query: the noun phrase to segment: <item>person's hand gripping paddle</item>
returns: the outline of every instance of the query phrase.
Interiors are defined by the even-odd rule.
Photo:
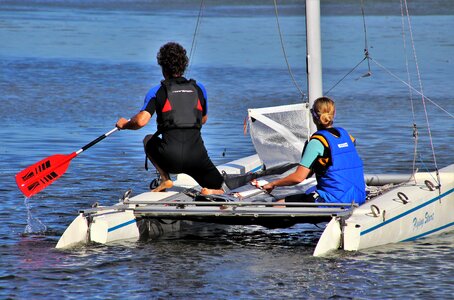
[[[16,174],[16,183],[20,190],[26,197],[30,197],[40,192],[54,182],[64,174],[69,166],[71,160],[81,153],[110,135],[120,129],[115,128],[92,141],[77,151],[70,154],[56,154],[48,157],[30,166]]]

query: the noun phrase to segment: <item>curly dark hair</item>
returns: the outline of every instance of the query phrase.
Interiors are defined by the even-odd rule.
[[[170,76],[182,76],[188,66],[189,60],[186,54],[186,50],[179,44],[174,42],[169,42],[162,46],[157,54],[157,60],[158,64],[162,67],[163,73]]]

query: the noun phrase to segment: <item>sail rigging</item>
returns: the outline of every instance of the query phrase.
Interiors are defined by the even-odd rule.
[[[416,49],[413,37],[409,10],[406,0],[400,0],[402,25],[402,36],[405,55],[407,74],[407,80],[403,80],[374,58],[370,53],[366,20],[366,12],[365,1],[360,0],[360,5],[362,21],[362,28],[364,36],[364,52],[361,61],[348,71],[331,87],[324,92],[322,91],[321,68],[321,60],[316,57],[316,53],[320,52],[320,41],[315,44],[316,49],[312,49],[310,43],[321,39],[313,35],[315,31],[319,35],[315,29],[319,27],[320,17],[320,9],[318,5],[312,5],[312,1],[306,1],[306,10],[317,9],[308,14],[305,27],[312,27],[307,30],[307,52],[308,89],[307,96],[310,106],[312,101],[320,96],[329,94],[348,77],[365,62],[367,65],[367,71],[362,75],[358,79],[372,76],[371,63],[372,62],[390,76],[408,87],[409,91],[410,104],[413,116],[413,122],[411,128],[414,139],[412,166],[413,174],[418,171],[417,161],[420,154],[418,150],[419,136],[419,132],[415,114],[413,93],[420,95],[424,109],[430,147],[435,170],[438,170],[438,168],[426,104],[427,100],[453,118],[454,116],[444,109],[434,101],[424,95],[418,61],[416,54]],[[285,63],[291,80],[304,99],[304,93],[299,86],[291,68],[287,55],[279,18],[278,7],[277,1],[273,0],[274,12],[276,19],[276,24]],[[205,7],[207,1],[201,0],[191,45],[190,58],[194,57]],[[412,86],[409,68],[409,60],[407,56],[407,48],[405,31],[410,31],[409,36],[413,58],[415,64],[419,85],[419,89]],[[310,132],[315,132],[315,127],[309,119]],[[311,20],[314,16],[318,16],[315,26],[311,25]],[[255,147],[258,139],[253,137],[252,139]],[[250,131],[252,132],[257,132],[257,128]],[[285,136],[283,140],[290,141]],[[258,118],[253,118],[255,123]],[[264,154],[260,155],[262,159]],[[421,163],[423,159],[419,159]],[[265,158],[264,161],[269,160]]]

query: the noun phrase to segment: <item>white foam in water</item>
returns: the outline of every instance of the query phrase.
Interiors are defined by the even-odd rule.
[[[24,202],[25,206],[27,210],[27,226],[25,227],[24,234],[42,233],[46,232],[47,228],[47,226],[42,223],[38,218],[32,216],[31,209],[29,201],[29,198],[25,197]]]

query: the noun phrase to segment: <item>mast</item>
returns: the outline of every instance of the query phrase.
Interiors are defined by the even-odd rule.
[[[323,95],[322,82],[322,65],[321,42],[320,17],[320,0],[306,0],[306,41],[307,47],[306,64],[308,91],[309,107],[311,108],[315,100]],[[310,116],[310,134],[311,136],[317,129]]]

